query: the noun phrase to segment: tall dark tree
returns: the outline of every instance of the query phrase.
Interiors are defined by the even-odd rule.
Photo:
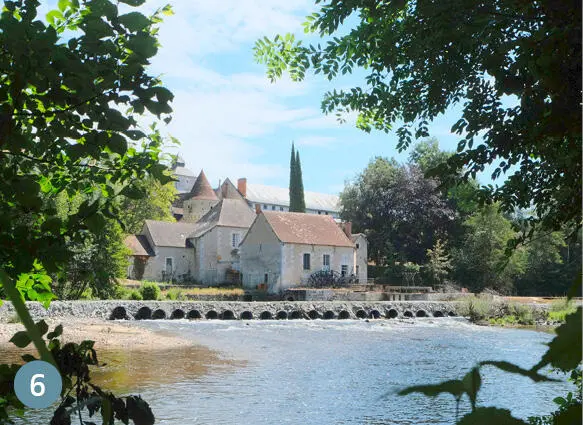
[[[296,158],[295,162],[296,174],[295,178],[296,178],[298,205],[297,212],[305,212],[306,207],[305,204],[305,200],[303,180],[299,151],[296,151]]]
[[[294,143],[292,142],[291,154],[290,161],[290,167],[289,190],[289,201],[290,203],[289,207],[290,211],[295,211],[297,204],[297,188],[296,183],[297,185],[296,174],[296,157]]]
[[[290,161],[290,170],[289,193],[290,204],[289,209],[292,212],[305,212],[305,206],[303,182],[299,153],[295,148],[293,142]]]

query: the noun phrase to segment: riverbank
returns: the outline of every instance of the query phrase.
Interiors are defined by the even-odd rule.
[[[63,325],[62,342],[80,342],[84,340],[90,340],[95,341],[95,347],[97,351],[105,349],[110,350],[140,350],[173,349],[192,346],[192,342],[164,332],[155,332],[141,327],[133,326],[128,322],[102,320],[104,319],[66,317],[61,319],[49,318],[45,320],[51,330],[59,324]],[[8,341],[17,332],[25,329],[21,323],[0,323],[0,347],[15,347]]]

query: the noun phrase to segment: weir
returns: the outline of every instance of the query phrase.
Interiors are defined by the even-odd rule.
[[[386,319],[436,317],[434,318],[456,316],[458,303],[443,301],[382,301],[372,302],[350,301],[288,301],[266,302],[190,301],[144,301],[109,300],[105,301],[53,301],[47,311],[40,303],[26,302],[34,320],[53,317],[57,318],[70,316],[114,320],[174,320],[179,319],[202,320],[289,320],[306,319],[311,320],[320,319],[324,320],[339,319]],[[10,302],[5,302],[0,308],[0,322],[8,320],[16,314]]]

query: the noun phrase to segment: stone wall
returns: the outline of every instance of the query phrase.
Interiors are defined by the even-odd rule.
[[[89,318],[138,320],[143,319],[271,319],[346,319],[426,317],[456,316],[457,302],[404,301],[400,302],[383,302],[313,301],[296,302],[282,301],[277,302],[177,301],[53,301],[47,311],[41,304],[28,301],[27,305],[34,319],[48,318],[83,317]],[[5,302],[0,308],[0,322],[12,319],[16,315],[11,303]]]

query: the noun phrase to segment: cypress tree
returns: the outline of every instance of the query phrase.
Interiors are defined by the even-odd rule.
[[[294,144],[292,141],[291,157],[290,160],[290,169],[289,192],[289,211],[296,211],[298,206],[297,205],[297,191],[296,168],[296,158]]]
[[[296,171],[295,180],[296,178],[297,192],[297,198],[298,206],[297,211],[300,212],[305,213],[306,206],[305,205],[304,189],[300,158],[299,151],[296,151],[295,167]]]

